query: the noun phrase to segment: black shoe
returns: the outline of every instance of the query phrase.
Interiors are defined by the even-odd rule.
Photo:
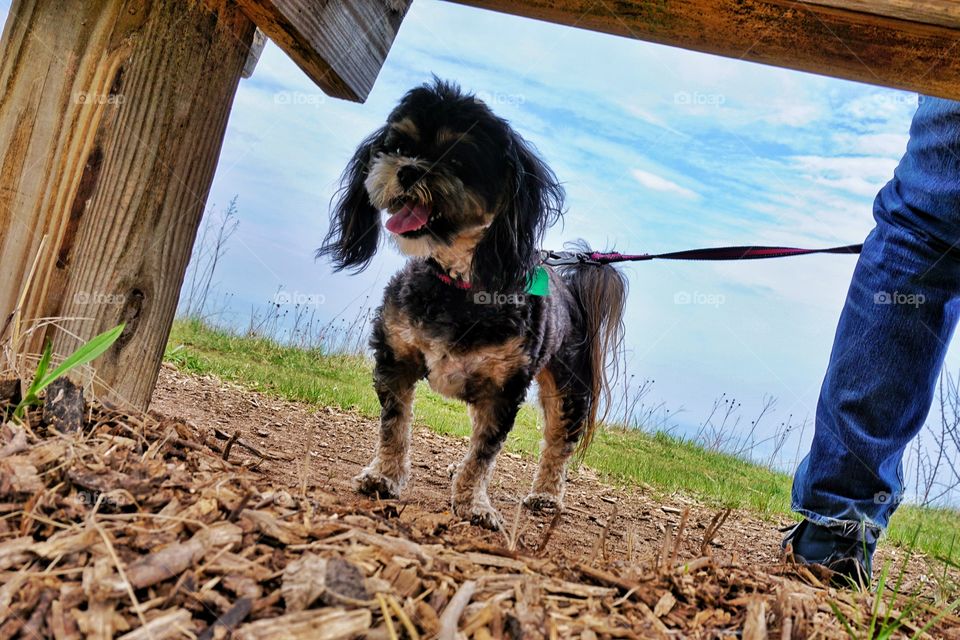
[[[835,586],[848,586],[852,583],[859,586],[868,586],[872,578],[872,557],[875,550],[879,532],[865,526],[850,527],[851,531],[846,531],[824,527],[805,519],[789,530],[781,545],[784,550],[791,545],[794,560],[802,564],[813,564],[823,566],[833,572],[832,581]]]

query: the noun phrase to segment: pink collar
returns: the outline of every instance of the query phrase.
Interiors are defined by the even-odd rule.
[[[446,274],[438,270],[435,273],[442,282],[450,286],[463,290],[469,290],[473,287],[471,283],[460,279],[455,279]]]

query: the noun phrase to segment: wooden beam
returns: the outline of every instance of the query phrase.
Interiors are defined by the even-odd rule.
[[[246,79],[252,77],[260,57],[265,47],[267,40],[266,36],[259,28],[256,31],[242,71],[242,78]]]
[[[237,0],[257,26],[271,39],[328,95],[349,100],[363,102],[369,94],[384,62],[411,0]]]
[[[638,39],[735,58],[960,100],[960,3],[950,0],[519,0],[447,0],[453,2]]]
[[[960,4],[955,0],[800,0],[806,3],[856,11],[926,24],[940,25],[956,29],[960,28]]]
[[[26,326],[48,317],[57,317],[63,330],[52,333],[56,353],[66,354],[94,335],[125,321],[126,328],[117,343],[97,362],[97,373],[111,390],[110,399],[144,409],[149,402],[176,307],[180,287],[217,161],[230,109],[255,27],[231,0],[16,0],[11,7],[0,47],[0,319],[10,316],[44,234],[49,238],[21,312]],[[36,352],[41,347],[42,331],[18,346],[21,352]]]

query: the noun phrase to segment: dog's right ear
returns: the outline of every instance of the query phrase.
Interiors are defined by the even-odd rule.
[[[370,135],[358,148],[341,176],[341,186],[332,205],[329,229],[321,247],[316,251],[316,258],[330,257],[336,271],[349,268],[357,272],[366,268],[377,250],[380,236],[380,211],[371,204],[365,185],[374,149],[381,146],[388,130],[384,127]]]

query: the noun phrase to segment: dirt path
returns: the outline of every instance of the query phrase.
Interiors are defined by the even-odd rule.
[[[152,409],[167,417],[185,419],[205,428],[217,427],[231,434],[239,430],[242,440],[284,459],[262,462],[257,466],[279,485],[301,488],[304,457],[310,461],[306,485],[335,493],[345,506],[371,506],[371,502],[352,491],[351,480],[372,455],[378,424],[368,418],[330,408],[320,409],[251,392],[211,377],[193,377],[164,366],[155,394]],[[604,545],[607,557],[650,566],[660,551],[667,531],[677,528],[685,508],[690,508],[684,552],[691,558],[699,557],[703,531],[718,511],[676,494],[664,500],[639,487],[614,487],[601,481],[589,468],[572,473],[567,487],[566,510],[550,536],[547,553],[562,553],[571,560],[586,560],[598,551],[598,540],[607,528]],[[415,428],[413,446],[413,480],[397,507],[403,519],[423,529],[447,530],[446,536],[504,546],[506,536],[456,521],[450,514],[448,465],[460,460],[466,449],[466,440],[440,436],[424,428]],[[712,543],[714,554],[751,566],[776,565],[779,561],[780,527],[791,523],[787,518],[777,522],[765,521],[748,512],[734,511]],[[511,528],[517,516],[518,501],[528,492],[537,461],[510,454],[500,454],[489,494]],[[551,515],[534,516],[521,509],[517,550],[529,553],[537,549],[550,525]],[[912,559],[905,591],[927,584],[925,560]],[[899,566],[903,552],[887,545],[878,552],[877,567],[890,558]],[[238,446],[237,453],[252,465],[259,459]]]

